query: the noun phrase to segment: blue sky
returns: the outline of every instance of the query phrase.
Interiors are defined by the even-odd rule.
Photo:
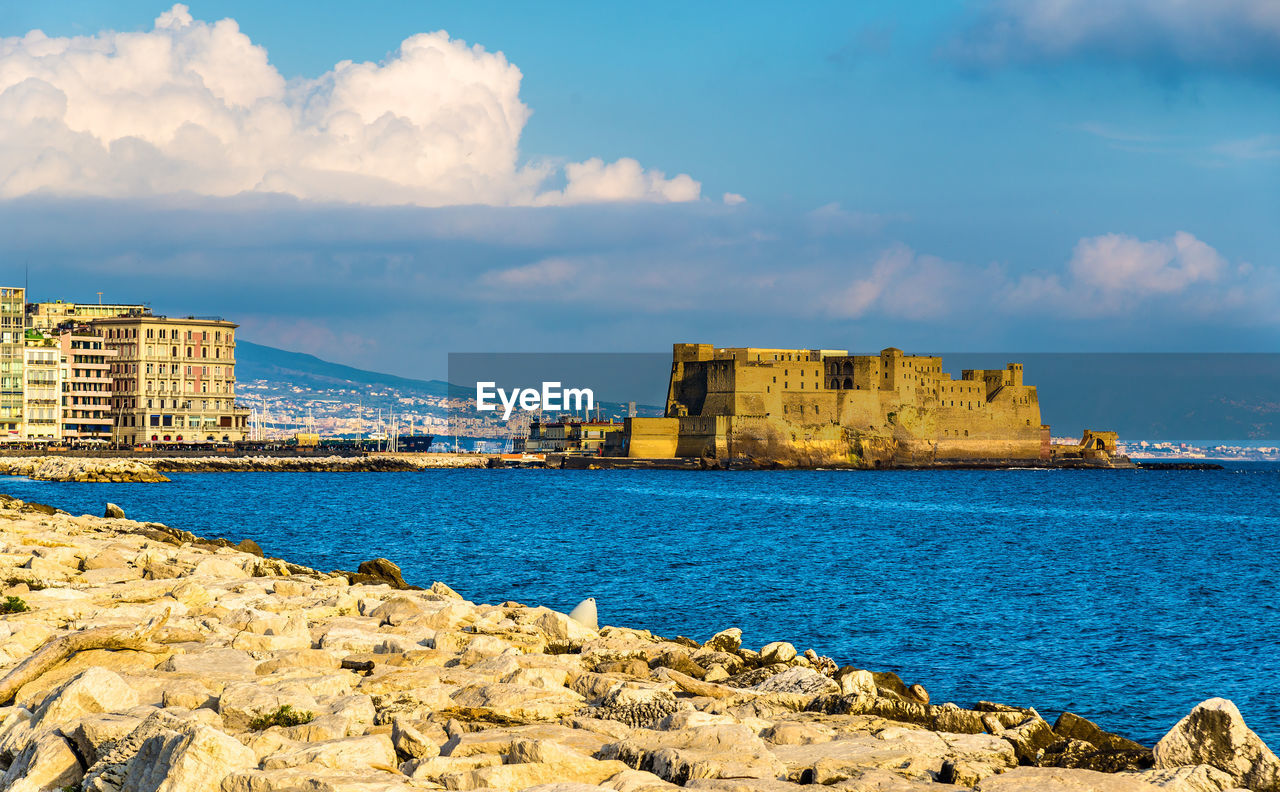
[[[91,282],[122,299],[140,291],[159,311],[221,313],[242,320],[251,339],[412,375],[439,374],[447,350],[662,349],[675,340],[874,349],[891,344],[937,350],[1275,350],[1280,332],[1280,19],[1265,0],[1180,5],[1152,0],[898,3],[674,3],[619,9],[584,3],[198,3],[156,28],[169,5],[73,2],[7,9],[0,36],[89,37],[86,51],[118,54],[127,46],[102,31],[140,32],[176,42],[163,80],[150,65],[123,71],[105,88],[84,85],[84,63],[26,39],[10,39],[2,58],[27,70],[25,85],[0,83],[0,117],[32,132],[0,138],[0,229],[15,239],[6,266],[21,255],[58,286]],[[325,118],[296,123],[243,164],[238,154],[271,137],[241,108],[206,107],[227,81],[302,118],[321,101]],[[354,106],[372,131],[380,113],[408,119],[412,130],[390,149],[385,128],[362,134],[369,151],[350,154],[350,136],[277,168]],[[125,91],[158,117],[190,118],[227,144],[220,150],[93,105],[93,91]],[[451,38],[431,51],[450,66],[392,74],[401,40],[441,29]],[[237,49],[192,33],[225,17],[236,20],[239,38],[266,51],[261,69],[247,76],[235,68]],[[385,67],[383,83],[351,82],[350,91],[378,93],[378,107],[317,79],[345,60]],[[468,98],[477,84],[497,98],[460,109],[457,99],[420,103],[421,86],[451,79]],[[388,337],[410,332],[425,314],[440,322],[406,349]],[[411,177],[399,177],[397,159],[437,149]],[[214,96],[185,79],[194,62]],[[501,106],[502,126],[474,119]],[[41,126],[59,112],[65,138]],[[142,153],[114,140],[144,138]],[[482,45],[484,58],[452,44]]]

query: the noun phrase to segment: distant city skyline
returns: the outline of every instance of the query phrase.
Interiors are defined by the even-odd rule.
[[[986,0],[924,4],[657,4],[605,12],[593,4],[406,3],[110,3],[73,1],[8,9],[0,28],[0,283],[22,286],[28,264],[32,299],[150,303],[156,313],[227,316],[247,339],[404,376],[443,377],[447,351],[661,351],[687,338],[727,338],[737,344],[973,351],[1277,351],[1280,322],[1280,14],[1265,0],[1170,4],[1146,0]]]

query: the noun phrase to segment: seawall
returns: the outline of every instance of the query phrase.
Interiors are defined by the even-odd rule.
[[[0,456],[0,475],[19,475],[41,480],[98,482],[167,482],[164,473],[225,472],[397,472],[444,468],[471,468],[488,466],[488,458],[480,455],[456,454],[373,454],[360,456],[149,456],[132,458],[72,456]]]
[[[513,602],[472,604],[441,582],[413,588],[386,559],[369,561],[357,573],[316,570],[153,523],[70,514],[42,505],[0,498],[0,596],[8,613],[0,618],[0,788],[20,792],[50,789],[228,792],[419,790],[433,789],[645,792],[680,788],[801,792],[821,783],[840,790],[1017,792],[1023,790],[1127,792],[1277,789],[1280,761],[1250,732],[1231,703],[1211,699],[1175,726],[1153,751],[1068,713],[1050,725],[1031,708],[990,703],[938,703],[921,684],[909,685],[895,675],[847,666],[783,642],[749,649],[731,626],[702,642],[616,626],[597,627],[594,606],[566,614]]]

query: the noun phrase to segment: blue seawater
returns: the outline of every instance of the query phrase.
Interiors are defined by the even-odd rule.
[[[1280,620],[1277,550],[1280,545],[1280,464],[1233,464],[1225,471],[835,471],[759,472],[441,470],[416,473],[239,473],[174,475],[172,484],[89,484],[0,480],[0,491],[82,513],[101,514],[105,500],[118,503],[134,519],[158,521],[205,535],[256,539],[268,553],[322,569],[347,568],[379,555],[398,562],[411,582],[444,581],[475,602],[515,601],[567,610],[587,596],[597,597],[602,622],[703,639],[724,627],[739,626],[751,647],[783,639],[857,667],[892,671],[926,686],[936,702],[989,700],[1037,707],[1049,719],[1067,709],[1150,745],[1197,703],[1214,695],[1233,699],[1262,738],[1280,748]]]

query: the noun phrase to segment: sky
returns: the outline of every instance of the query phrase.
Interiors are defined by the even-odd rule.
[[[389,2],[62,2],[6,7],[0,25],[0,281],[29,282],[32,299],[144,301],[163,314],[220,315],[241,323],[244,339],[416,378],[442,376],[448,351],[662,351],[674,343],[922,351],[1278,351],[1280,332],[1280,6],[1271,0],[983,0],[925,3],[654,3],[623,9],[593,3]]]

